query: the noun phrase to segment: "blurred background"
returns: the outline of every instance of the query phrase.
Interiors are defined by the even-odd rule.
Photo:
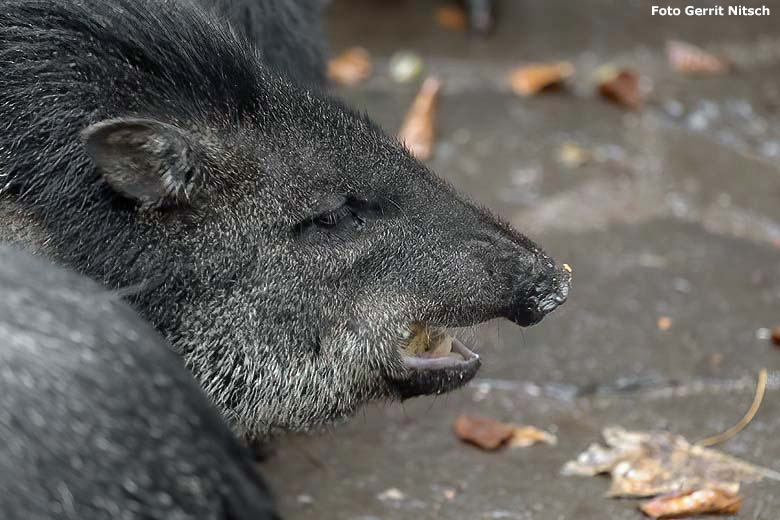
[[[651,17],[652,2],[633,0],[502,0],[473,2],[472,19],[463,4],[430,0],[333,0],[328,12],[327,30],[334,60],[358,46],[358,79],[334,81],[333,92],[367,113],[390,133],[397,133],[425,77],[435,75],[441,83],[435,110],[421,117],[436,128],[427,165],[478,202],[491,208],[573,269],[573,287],[568,303],[535,327],[523,330],[507,322],[493,322],[463,336],[483,358],[483,369],[467,388],[445,396],[371,407],[344,426],[313,436],[285,439],[264,469],[290,519],[641,519],[634,502],[603,498],[608,479],[560,476],[561,466],[599,438],[602,428],[612,423],[638,430],[666,429],[695,440],[723,431],[739,420],[751,403],[759,369],[769,369],[766,398],[748,428],[718,448],[743,459],[780,470],[780,328],[780,263],[780,1],[742,2],[747,7],[769,7],[769,16]],[[538,427],[557,435],[558,444],[488,453],[464,444],[453,434],[453,422],[462,412]],[[741,518],[776,519],[780,510],[777,481],[744,486]],[[698,7],[717,6],[718,2],[690,1]],[[672,1],[662,4],[684,9],[687,3]]]

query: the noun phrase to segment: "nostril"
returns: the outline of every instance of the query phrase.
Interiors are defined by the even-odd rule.
[[[562,303],[565,301],[568,296],[570,288],[570,283],[567,279],[565,282],[560,285],[558,294],[556,297]]]
[[[538,306],[538,310],[543,314],[548,314],[554,310],[565,301],[565,299],[561,300],[559,296],[556,296],[542,300]]]

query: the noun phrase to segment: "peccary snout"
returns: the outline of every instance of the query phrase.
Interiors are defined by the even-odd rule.
[[[477,225],[483,227],[486,222],[490,223],[490,231],[475,233],[479,237],[469,242],[476,261],[482,264],[490,281],[487,288],[492,294],[483,297],[495,299],[497,308],[496,316],[483,317],[483,320],[492,317],[504,317],[523,327],[534,325],[566,301],[571,285],[571,268],[566,264],[559,266],[535,243],[485,210],[481,210],[478,215]]]
[[[530,270],[521,270],[514,274],[514,283],[513,292],[503,316],[521,326],[531,326],[541,321],[544,317],[566,301],[571,285],[571,272],[567,265],[559,267],[546,255],[542,253]]]

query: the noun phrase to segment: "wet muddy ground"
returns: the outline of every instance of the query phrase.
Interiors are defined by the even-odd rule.
[[[695,440],[717,433],[736,423],[751,403],[758,369],[770,369],[768,392],[757,416],[747,429],[718,448],[780,471],[780,351],[761,335],[780,321],[780,1],[746,2],[770,7],[772,15],[762,18],[652,18],[649,1],[503,1],[495,35],[483,40],[437,26],[432,20],[435,1],[335,0],[329,18],[333,52],[355,44],[365,46],[375,56],[375,75],[359,87],[335,91],[394,133],[420,84],[396,85],[387,76],[387,60],[397,49],[415,50],[444,82],[438,117],[439,139],[430,167],[479,202],[489,206],[574,268],[574,286],[567,304],[537,326],[524,331],[506,322],[489,323],[464,337],[482,355],[483,368],[469,387],[446,396],[371,407],[347,424],[316,436],[285,439],[265,468],[288,519],[641,519],[634,500],[606,499],[607,479],[559,476],[561,465],[600,437],[601,428],[612,423],[635,429],[665,428]],[[463,411],[540,427],[557,433],[559,444],[488,454],[462,444],[452,434],[452,421]],[[572,60],[578,71],[569,88],[521,100],[503,82],[507,70],[523,61]],[[630,113],[595,96],[590,72],[603,63],[632,66],[651,90],[643,111]],[[679,38],[731,56],[738,67],[728,75],[697,79],[683,77],[668,68],[664,47],[667,38]],[[770,481],[743,486],[744,505],[738,518],[773,520],[780,517],[780,483]],[[555,157],[565,142],[576,142],[599,158],[578,168],[566,168]],[[663,332],[656,323],[662,315],[671,318],[671,327]]]

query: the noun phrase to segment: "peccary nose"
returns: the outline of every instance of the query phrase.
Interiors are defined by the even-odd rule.
[[[537,312],[543,316],[551,312],[566,301],[571,285],[571,272],[567,269],[566,263],[564,269],[558,269],[556,274],[553,279],[552,289],[548,294],[543,296],[539,301],[537,305]]]
[[[541,270],[530,284],[531,288],[529,292],[516,294],[516,298],[507,317],[519,325],[528,326],[538,323],[548,314],[564,303],[567,299],[571,285],[571,269],[564,263],[564,267],[556,267],[549,263],[549,268]]]

